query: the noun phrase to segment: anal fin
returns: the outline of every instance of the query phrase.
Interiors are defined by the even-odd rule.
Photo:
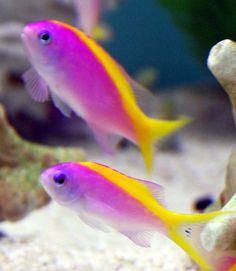
[[[116,147],[118,143],[121,139],[122,137],[117,135],[108,133],[95,125],[91,124],[89,124],[89,125],[92,130],[96,140],[104,152],[108,153],[109,154],[114,154],[116,150]]]
[[[151,245],[151,240],[155,232],[154,231],[150,231],[146,230],[148,231],[133,232],[131,231],[122,231],[120,232],[124,235],[136,244],[136,245],[144,247],[150,247]]]

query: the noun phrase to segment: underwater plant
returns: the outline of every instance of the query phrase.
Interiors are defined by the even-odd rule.
[[[38,181],[38,177],[40,173],[44,168],[59,162],[74,160],[85,160],[85,154],[81,148],[68,148],[44,146],[27,142],[20,137],[7,121],[5,112],[3,106],[0,105],[0,221],[8,220],[9,221],[15,221],[21,219],[33,210],[41,207],[47,204],[50,199],[39,184]]]
[[[234,0],[207,0],[209,1],[201,0],[190,1],[186,0],[156,0],[163,6],[168,9],[175,23],[186,35],[191,41],[191,46],[198,58],[200,63],[204,63],[210,49],[210,48],[220,40],[227,38],[234,40],[236,39],[235,18],[236,8]]]

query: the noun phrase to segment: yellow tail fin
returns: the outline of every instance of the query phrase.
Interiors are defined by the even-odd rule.
[[[182,127],[191,121],[191,119],[187,117],[181,117],[177,120],[160,120],[147,118],[147,129],[142,130],[138,133],[140,134],[139,139],[139,146],[143,156],[146,166],[148,172],[149,174],[152,170],[153,164],[153,156],[154,144],[157,140],[170,134],[174,132],[178,129]]]
[[[201,268],[200,271],[212,271],[216,270],[217,266],[216,267],[217,260],[215,251],[208,251],[204,248],[203,243],[201,239],[201,234],[203,230],[207,223],[220,216],[229,215],[233,213],[227,212],[217,211],[219,212],[214,212],[203,214],[196,214],[190,215],[175,214],[173,220],[171,220],[171,224],[167,225],[168,231],[168,237],[181,247]],[[217,255],[218,258],[220,255]]]

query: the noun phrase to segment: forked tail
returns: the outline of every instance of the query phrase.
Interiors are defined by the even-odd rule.
[[[147,118],[147,124],[146,129],[142,127],[139,132],[139,146],[143,156],[147,170],[149,173],[152,171],[153,163],[153,159],[154,145],[157,140],[161,138],[169,135],[185,125],[191,121],[191,119],[187,117],[181,117],[177,120],[160,120]]]
[[[201,234],[203,230],[207,223],[220,216],[229,215],[229,212],[224,212],[218,211],[220,212],[214,212],[203,214],[184,215],[180,214],[175,214],[173,221],[170,222],[169,226],[167,226],[168,230],[168,234],[169,238],[173,240],[179,246],[199,265],[202,271],[213,271],[218,270],[216,265],[219,255],[216,256],[216,251],[208,251],[204,248],[203,243],[201,239]]]

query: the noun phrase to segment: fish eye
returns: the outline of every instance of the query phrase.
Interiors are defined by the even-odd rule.
[[[55,174],[53,177],[54,183],[59,187],[60,187],[64,186],[66,179],[66,175],[62,173],[57,173],[59,174]]]
[[[41,43],[45,44],[49,44],[51,42],[52,38],[50,33],[46,31],[43,31],[45,32],[40,33],[38,37],[41,42]]]

